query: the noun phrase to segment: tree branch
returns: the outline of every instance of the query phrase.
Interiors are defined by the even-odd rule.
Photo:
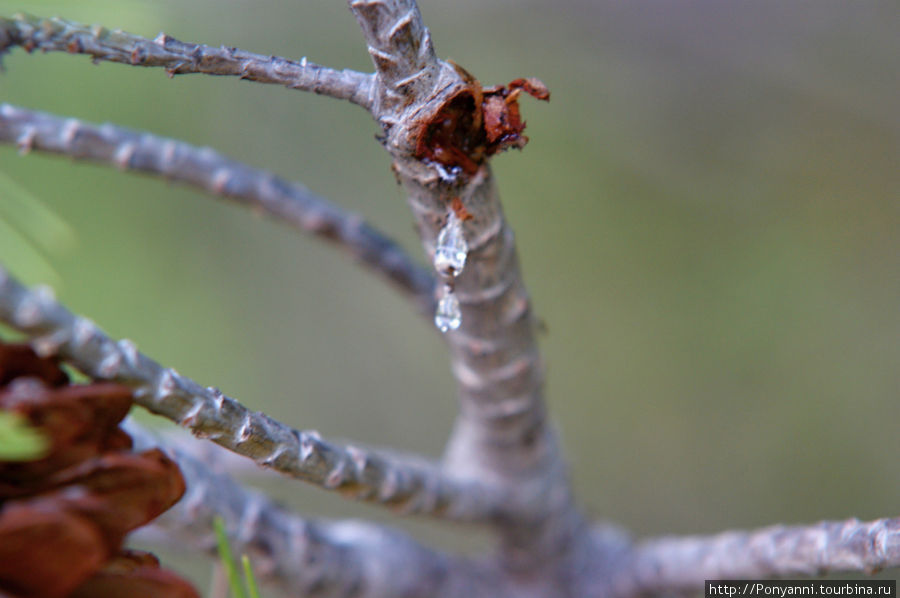
[[[437,236],[456,197],[470,217],[463,225],[470,250],[462,273],[452,283],[461,305],[462,323],[458,330],[445,334],[451,349],[453,371],[458,384],[461,409],[444,459],[447,467],[459,475],[500,484],[530,498],[539,508],[527,518],[510,522],[503,534],[503,555],[513,569],[529,574],[536,567],[556,567],[570,555],[584,529],[574,506],[566,469],[554,430],[548,425],[543,398],[543,367],[536,343],[530,299],[520,274],[513,233],[506,223],[488,164],[472,162],[476,172],[451,172],[421,155],[422,146],[429,142],[429,126],[444,126],[434,135],[441,135],[454,124],[453,115],[462,114],[456,124],[479,118],[481,87],[457,68],[437,59],[414,0],[350,0],[350,6],[362,28],[376,71],[375,98],[372,113],[385,130],[384,146],[394,158],[394,168],[406,190],[426,253],[433,255]],[[447,136],[467,132],[458,128]]]
[[[811,576],[841,572],[864,572],[870,574],[880,569],[900,566],[900,517],[864,522],[854,519],[833,522],[827,521],[807,526],[774,526],[753,531],[731,531],[707,537],[664,538],[645,541],[624,554],[623,558],[610,560],[604,565],[605,579],[595,578],[597,586],[606,586],[609,590],[592,594],[626,598],[663,592],[687,593],[701,591],[706,579],[752,579],[795,576]]]
[[[0,143],[16,143],[23,153],[34,150],[67,155],[76,159],[95,161],[123,169],[161,175],[167,179],[188,184],[215,195],[227,198],[261,211],[302,231],[311,233],[345,248],[364,264],[390,281],[415,303],[417,310],[430,316],[434,303],[434,282],[429,272],[417,264],[394,242],[364,222],[360,216],[347,212],[314,194],[302,185],[290,183],[266,171],[253,168],[223,156],[208,148],[200,148],[178,141],[109,125],[92,126],[75,119],[67,119],[0,103]]]
[[[367,43],[367,48],[376,69],[376,83],[373,97],[376,103],[371,110],[376,119],[383,119],[405,108],[407,98],[420,99],[431,94],[442,67],[435,54],[429,32],[424,25],[415,0],[351,0],[350,7],[362,29]]]
[[[51,291],[44,287],[29,291],[0,266],[0,321],[30,336],[35,347],[42,354],[58,354],[80,370],[97,379],[115,380],[135,388],[134,398],[136,403],[232,451],[252,459],[259,465],[361,501],[387,506],[404,513],[429,515],[438,518],[486,523],[515,508],[517,500],[486,484],[462,480],[446,475],[437,467],[422,460],[323,441],[315,431],[298,431],[259,412],[253,412],[215,388],[202,386],[138,352],[129,340],[113,341],[86,318],[75,316],[54,300]]]
[[[153,40],[120,31],[111,31],[99,26],[90,27],[58,18],[44,19],[20,13],[13,18],[0,18],[0,55],[14,46],[21,46],[29,52],[39,49],[45,52],[52,51],[86,54],[93,57],[94,62],[107,61],[139,66],[164,68],[169,76],[191,73],[225,76],[236,76],[242,79],[269,84],[275,84],[349,101],[371,110],[373,76],[350,70],[339,71],[312,63],[303,58],[300,62],[273,56],[264,56],[225,46],[217,48],[199,44],[185,43],[162,33]]]
[[[424,547],[398,531],[360,521],[310,521],[290,512],[259,492],[245,488],[226,475],[217,472],[215,460],[205,450],[206,458],[198,458],[187,444],[189,439],[159,438],[129,419],[125,427],[139,448],[161,446],[178,464],[188,486],[183,500],[154,523],[154,527],[182,543],[215,553],[215,540],[212,533],[212,521],[215,516],[223,517],[230,537],[240,552],[249,552],[255,572],[265,581],[276,584],[288,595],[352,598],[392,598],[397,596],[428,598],[447,594],[450,587],[461,596],[497,595],[481,585],[486,582],[485,575],[475,575],[476,566],[470,561],[451,557]]]

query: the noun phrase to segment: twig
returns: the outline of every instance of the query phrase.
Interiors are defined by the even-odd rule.
[[[345,248],[368,267],[385,277],[413,301],[420,312],[430,314],[434,301],[432,277],[394,242],[364,222],[360,216],[348,212],[317,196],[301,185],[290,183],[272,174],[225,157],[209,148],[199,148],[182,142],[107,124],[97,126],[0,103],[0,143],[16,143],[22,152],[44,151],[102,163],[124,169],[160,175],[169,180],[185,183],[211,193],[257,209],[302,231],[314,234]]]
[[[612,597],[624,598],[662,592],[694,592],[702,590],[705,579],[752,579],[794,576],[811,576],[840,572],[859,572],[872,573],[880,569],[900,566],[900,517],[864,522],[854,519],[843,521],[826,521],[807,526],[774,526],[752,531],[731,531],[707,537],[664,538],[646,541],[636,545],[627,557],[606,567],[613,571],[611,578],[599,583],[610,583]]]
[[[134,387],[136,403],[232,451],[253,459],[259,465],[364,502],[384,505],[401,512],[463,521],[490,522],[515,507],[517,501],[485,484],[448,477],[437,467],[425,461],[324,441],[315,431],[298,431],[259,412],[253,412],[215,388],[202,386],[138,352],[134,344],[127,340],[113,341],[86,318],[75,316],[55,301],[49,288],[27,289],[0,267],[0,321],[30,336],[36,349],[43,354],[57,354],[82,371],[95,378],[117,381]]]
[[[397,596],[427,598],[447,594],[450,587],[461,596],[497,595],[478,585],[485,583],[485,575],[474,575],[475,565],[467,560],[454,558],[424,547],[398,531],[360,521],[314,521],[305,519],[276,504],[262,493],[245,488],[226,475],[217,472],[216,462],[204,448],[204,457],[198,458],[190,446],[191,440],[168,436],[163,440],[131,420],[125,426],[139,448],[160,446],[178,463],[187,484],[186,496],[172,509],[155,522],[155,527],[181,542],[213,552],[212,520],[216,515],[223,518],[230,537],[239,551],[250,553],[255,573],[265,581],[275,584],[288,595],[352,598],[392,598]]]
[[[135,66],[162,67],[169,76],[191,73],[225,76],[235,76],[246,80],[279,85],[350,101],[367,109],[372,105],[372,75],[346,70],[339,71],[312,63],[303,58],[299,62],[280,57],[260,55],[229,47],[217,47],[182,42],[162,33],[152,40],[120,31],[111,31],[99,26],[90,27],[58,18],[44,19],[20,13],[13,18],[0,18],[0,56],[12,46],[21,46],[29,52],[39,49],[45,52],[56,51],[91,55],[95,62],[108,61]]]

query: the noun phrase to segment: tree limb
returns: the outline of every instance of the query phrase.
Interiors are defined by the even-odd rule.
[[[317,521],[304,519],[275,503],[262,493],[243,487],[228,476],[217,471],[215,459],[206,450],[203,457],[197,457],[188,445],[191,439],[160,438],[129,419],[125,426],[139,448],[159,446],[177,462],[187,484],[187,493],[178,504],[154,522],[154,527],[181,543],[215,553],[212,521],[217,515],[223,518],[230,537],[240,552],[249,552],[254,570],[263,580],[275,584],[288,595],[351,598],[429,598],[448,594],[451,586],[459,596],[496,595],[482,586],[487,577],[475,574],[476,565],[464,559],[454,558],[424,547],[398,531],[362,521]]]
[[[252,459],[259,465],[361,501],[387,506],[401,512],[462,521],[489,522],[516,507],[517,500],[485,484],[453,478],[425,460],[384,453],[325,441],[315,431],[298,431],[259,412],[253,412],[213,387],[204,387],[138,352],[131,340],[113,341],[86,318],[75,316],[55,301],[49,288],[27,289],[0,266],[0,321],[30,336],[35,347],[41,354],[58,354],[80,370],[97,379],[115,380],[135,388],[134,398],[136,403],[232,451]]]
[[[730,531],[707,537],[660,538],[642,542],[612,560],[606,555],[606,564],[594,570],[596,587],[606,587],[604,591],[593,591],[590,595],[628,598],[662,592],[690,593],[702,590],[705,579],[753,579],[798,576],[812,576],[841,572],[863,572],[871,574],[882,568],[900,567],[900,518],[862,522],[856,519],[821,522],[807,526],[774,526],[752,531]],[[602,569],[605,578],[598,576]]]
[[[387,279],[413,301],[420,312],[430,315],[434,302],[434,282],[429,272],[414,262],[402,248],[363,221],[360,216],[345,211],[298,184],[290,183],[264,170],[256,169],[221,155],[209,148],[200,148],[178,141],[107,124],[97,126],[0,103],[0,143],[16,143],[23,153],[34,150],[67,155],[73,158],[103,163],[123,169],[160,175],[170,180],[188,184],[215,195],[227,198],[261,211],[302,231],[314,234],[345,248],[364,264]]]
[[[55,17],[46,19],[20,14],[12,18],[0,18],[0,55],[14,46],[21,46],[29,52],[38,49],[91,55],[94,62],[107,61],[139,66],[164,68],[170,77],[177,74],[198,73],[223,76],[236,76],[242,79],[269,84],[275,84],[349,101],[369,110],[372,104],[372,88],[373,76],[350,70],[339,71],[312,63],[304,58],[299,62],[280,57],[260,55],[229,47],[216,47],[182,42],[163,33],[151,40],[117,30],[111,31],[99,26],[90,27]]]
[[[565,465],[554,430],[548,425],[543,397],[543,367],[536,343],[530,299],[521,277],[513,233],[506,223],[488,164],[477,163],[475,173],[447,172],[420,154],[423,141],[427,143],[427,127],[434,123],[453,123],[443,116],[471,102],[478,117],[480,86],[456,67],[436,58],[430,38],[414,0],[350,0],[350,7],[360,24],[376,69],[375,98],[372,113],[385,131],[384,145],[394,158],[394,169],[406,190],[426,253],[432,256],[440,227],[445,223],[455,197],[471,217],[463,224],[470,249],[464,270],[452,283],[462,309],[461,328],[445,335],[450,346],[461,408],[445,457],[446,466],[459,475],[499,484],[531,497],[539,509],[523,520],[511,521],[502,534],[503,555],[511,567],[526,574],[539,566],[555,568],[571,554],[583,529],[580,516],[574,506]]]

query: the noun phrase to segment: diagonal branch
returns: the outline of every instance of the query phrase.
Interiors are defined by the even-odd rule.
[[[95,378],[121,382],[135,388],[136,403],[234,452],[253,459],[258,465],[365,502],[383,505],[402,512],[455,520],[489,522],[515,507],[516,501],[488,485],[449,477],[436,466],[423,460],[324,441],[315,431],[298,431],[259,412],[253,412],[213,387],[204,387],[138,352],[129,340],[113,341],[86,318],[76,316],[56,302],[48,288],[27,289],[0,267],[0,321],[30,336],[37,350],[44,354],[57,354],[83,372]]]
[[[692,593],[702,590],[705,579],[753,579],[796,576],[811,576],[840,572],[862,572],[871,573],[884,568],[900,567],[900,517],[864,522],[854,519],[843,521],[826,521],[807,526],[774,526],[753,531],[731,531],[707,537],[664,538],[646,541],[637,545],[622,559],[607,563],[603,569],[607,577],[595,581],[610,588],[604,595],[626,598],[664,592]]]
[[[186,443],[191,439],[160,438],[129,420],[125,426],[139,448],[161,446],[178,464],[187,484],[187,493],[177,505],[154,523],[154,527],[180,543],[216,552],[211,530],[213,517],[223,517],[230,537],[240,552],[249,552],[256,572],[266,581],[274,583],[288,595],[352,598],[395,597],[426,598],[445,594],[449,585],[461,596],[499,594],[479,585],[487,581],[484,575],[473,575],[477,565],[467,560],[448,556],[424,547],[396,530],[361,521],[315,521],[304,519],[277,504],[261,493],[241,486],[228,476],[217,472],[214,456],[197,457]]]
[[[278,85],[349,101],[369,110],[372,104],[372,90],[373,76],[350,70],[339,71],[312,63],[303,58],[300,62],[278,57],[260,55],[229,47],[217,47],[182,42],[162,33],[152,40],[117,30],[111,31],[99,26],[90,27],[58,18],[44,19],[28,15],[18,14],[13,19],[0,17],[0,56],[12,46],[20,46],[27,50],[57,51],[91,55],[95,62],[107,61],[139,66],[164,68],[169,76],[191,73],[225,76],[235,76],[245,80]]]
[[[107,124],[95,126],[73,119],[68,119],[0,103],[0,143],[16,143],[22,152],[34,150],[67,155],[77,159],[95,161],[123,169],[160,175],[167,179],[188,184],[215,195],[227,198],[261,211],[302,231],[314,234],[345,248],[364,264],[390,281],[415,303],[419,311],[430,314],[434,299],[433,294],[434,282],[428,271],[418,265],[394,242],[364,222],[360,216],[347,212],[314,194],[302,185],[290,183],[268,172],[251,167],[221,155],[209,148],[200,148],[178,141]]]

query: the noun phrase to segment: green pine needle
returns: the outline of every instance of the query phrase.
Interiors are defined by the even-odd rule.
[[[224,521],[221,517],[216,517],[213,522],[213,526],[216,534],[219,556],[226,573],[231,591],[234,598],[247,598],[245,590],[228,542]]]
[[[245,580],[246,580],[250,598],[260,598],[258,587],[254,576],[249,558],[246,554],[242,556],[242,561]]]

